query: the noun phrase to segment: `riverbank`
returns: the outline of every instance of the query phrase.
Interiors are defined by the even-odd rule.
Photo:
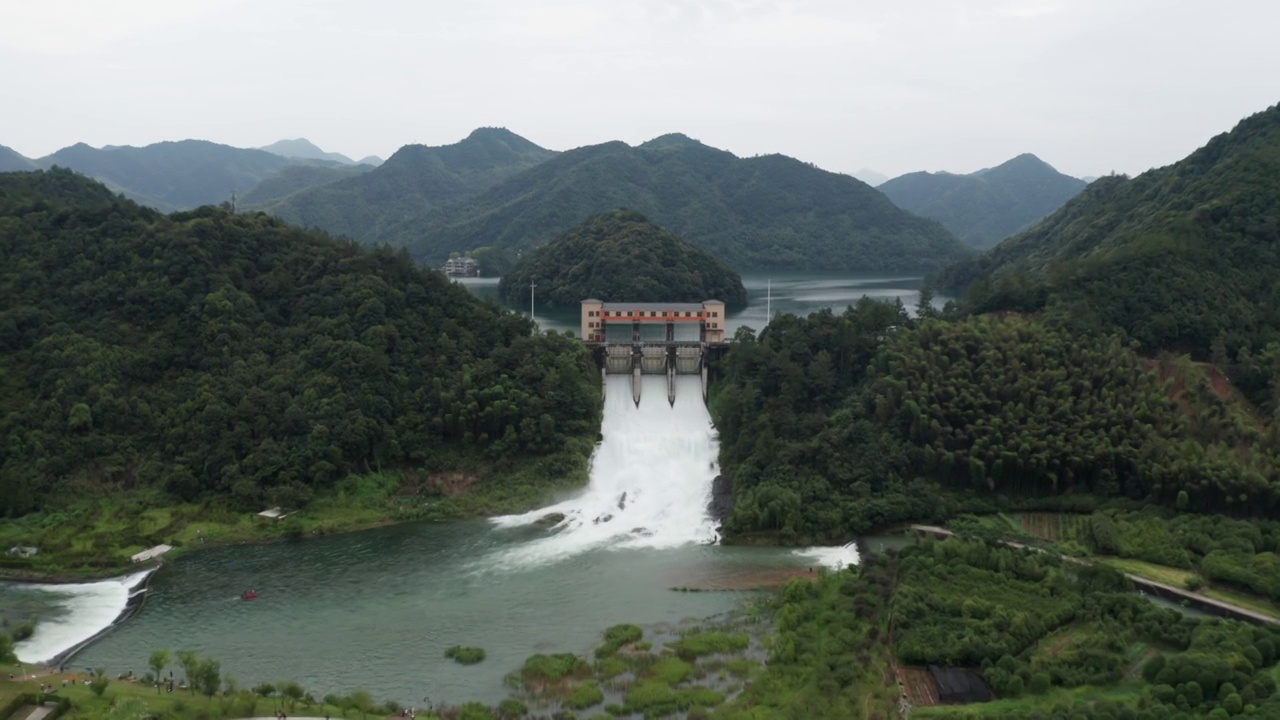
[[[549,456],[482,462],[458,458],[447,472],[398,471],[348,477],[293,512],[286,508],[284,518],[274,519],[258,516],[258,511],[233,508],[225,497],[197,503],[175,504],[157,491],[138,491],[81,499],[55,511],[37,513],[0,524],[0,548],[35,547],[39,552],[28,559],[0,554],[0,580],[49,584],[84,582],[116,577],[139,567],[130,562],[131,555],[164,543],[174,548],[162,558],[168,562],[194,550],[234,544],[270,542],[352,532],[409,521],[446,521],[529,511],[586,486],[594,439],[578,438],[565,451]]]

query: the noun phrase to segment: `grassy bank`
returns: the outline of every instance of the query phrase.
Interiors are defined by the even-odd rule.
[[[224,687],[220,693],[211,697],[185,690],[159,692],[153,687],[142,682],[110,680],[101,696],[96,694],[83,682],[85,675],[61,674],[45,675],[32,679],[8,679],[11,673],[17,675],[19,668],[0,668],[0,708],[6,707],[15,697],[26,694],[39,694],[41,684],[52,684],[55,689],[54,695],[68,699],[72,708],[61,718],[75,720],[99,720],[112,717],[155,717],[185,720],[220,718],[273,717],[277,708],[282,708],[290,715],[325,716],[352,719],[384,716],[388,713],[363,712],[351,706],[362,704],[368,694],[355,693],[345,697],[328,697],[323,700],[311,699],[306,695],[296,700],[280,695],[265,697],[248,690]],[[73,677],[81,682],[70,682]]]
[[[586,438],[575,440],[568,449],[556,455],[488,462],[459,457],[442,465],[451,469],[437,472],[412,471],[384,472],[349,477],[311,498],[303,508],[285,508],[289,513],[282,521],[258,517],[260,509],[236,508],[220,497],[193,504],[175,504],[163,494],[152,491],[122,492],[70,500],[61,510],[34,514],[0,523],[0,548],[31,546],[39,548],[39,554],[25,559],[0,555],[0,579],[67,581],[116,575],[131,568],[130,555],[162,543],[175,547],[166,560],[193,549],[231,543],[262,542],[351,531],[411,520],[450,520],[529,510],[586,484],[592,442]]]

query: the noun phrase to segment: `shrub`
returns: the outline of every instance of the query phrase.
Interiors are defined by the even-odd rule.
[[[458,646],[456,645],[449,648],[445,651],[445,657],[453,659],[457,663],[465,665],[472,665],[482,662],[486,656],[484,649],[476,647]]]
[[[623,646],[641,640],[643,633],[639,626],[628,624],[621,624],[610,627],[605,631],[603,644],[595,649],[595,657],[602,658],[610,656]]]
[[[565,704],[572,709],[584,709],[603,702],[604,698],[604,694],[594,681],[589,681],[577,687],[572,691]]]

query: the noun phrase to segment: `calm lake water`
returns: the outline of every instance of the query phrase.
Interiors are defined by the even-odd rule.
[[[416,523],[346,535],[275,544],[209,549],[168,564],[153,578],[141,611],[75,657],[73,666],[145,673],[147,657],[156,648],[191,649],[215,658],[243,685],[291,679],[318,694],[366,689],[376,697],[420,705],[426,702],[495,701],[505,696],[501,680],[534,652],[588,652],[606,626],[618,623],[675,623],[734,610],[754,595],[746,591],[674,593],[673,586],[741,586],[743,577],[857,561],[853,548],[770,549],[715,546],[715,526],[703,513],[717,469],[718,442],[694,377],[682,378],[674,408],[666,402],[665,378],[649,378],[640,408],[631,402],[627,377],[618,377],[616,391],[607,392],[602,445],[596,450],[590,486],[550,508],[524,516],[448,524]],[[130,581],[110,581],[71,588],[0,585],[0,604],[24,603],[24,611],[42,618],[34,637],[17,648],[26,661],[40,661],[106,625],[123,604]],[[745,277],[751,304],[728,318],[729,332],[744,324],[760,329],[766,322],[766,285],[771,285],[772,311],[806,313],[828,307],[840,310],[865,295],[915,305],[921,277],[777,275]],[[455,644],[482,646],[489,657],[480,665],[464,667],[443,658],[444,649]],[[564,314],[536,316],[544,329],[578,329],[576,309]],[[529,523],[553,509],[567,519],[554,530],[537,529]],[[468,280],[463,283],[477,295],[496,297],[496,280]],[[256,601],[238,598],[246,588],[259,592]]]

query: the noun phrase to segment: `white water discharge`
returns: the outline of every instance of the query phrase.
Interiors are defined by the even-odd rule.
[[[508,567],[525,567],[552,563],[597,548],[668,548],[697,543],[707,544],[717,542],[716,524],[707,513],[714,478],[718,473],[718,438],[703,399],[699,376],[677,376],[674,406],[668,403],[666,376],[643,376],[640,406],[633,403],[630,375],[607,376],[601,442],[592,459],[589,485],[579,496],[526,514],[493,518],[498,527],[510,528],[530,525],[554,513],[565,517],[550,530],[553,534],[504,551],[494,563]]]
[[[14,645],[19,661],[26,663],[47,662],[83,643],[109,627],[123,614],[132,595],[146,590],[139,588],[151,571],[149,570],[98,582],[77,584],[39,584],[12,586],[21,590],[42,593],[53,597],[63,611],[59,616],[38,622],[31,637]]]
[[[818,546],[799,549],[793,552],[799,556],[811,559],[817,564],[830,569],[837,570],[854,566],[858,564],[860,556],[855,543],[851,543],[841,546]]]

